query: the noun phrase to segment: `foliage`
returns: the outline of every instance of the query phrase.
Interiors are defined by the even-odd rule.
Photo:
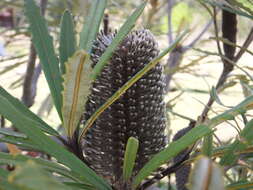
[[[64,11],[61,18],[60,27],[54,27],[50,21],[53,17],[52,11],[47,23],[34,0],[25,0],[24,8],[29,27],[29,32],[43,69],[58,116],[64,129],[62,134],[29,109],[20,101],[12,96],[1,86],[0,91],[0,115],[12,123],[17,131],[6,129],[0,129],[0,141],[16,145],[17,149],[9,149],[10,153],[0,152],[0,189],[37,190],[48,188],[52,189],[75,190],[82,189],[101,190],[114,188],[108,182],[93,171],[86,162],[83,156],[80,143],[95,120],[129,88],[170,52],[170,57],[165,65],[167,79],[174,74],[187,72],[196,75],[195,68],[209,58],[219,57],[223,63],[224,69],[215,87],[211,87],[210,94],[207,90],[195,89],[194,84],[190,90],[175,84],[176,98],[170,97],[167,106],[168,114],[195,122],[194,127],[179,139],[171,143],[163,150],[153,156],[137,174],[132,173],[140,141],[134,137],[130,137],[126,146],[123,169],[123,180],[134,189],[140,189],[145,188],[164,177],[173,173],[184,164],[194,165],[187,187],[191,189],[219,189],[249,189],[253,187],[252,180],[252,131],[253,121],[250,115],[253,103],[251,66],[239,66],[238,61],[245,52],[252,56],[252,51],[248,48],[253,38],[253,28],[247,37],[243,45],[238,45],[238,42],[219,37],[219,33],[217,25],[217,10],[227,11],[237,17],[250,19],[251,23],[253,18],[253,4],[247,0],[231,0],[224,4],[219,1],[209,0],[198,0],[199,4],[210,14],[215,26],[215,31],[210,31],[214,37],[201,43],[217,43],[218,53],[212,50],[203,48],[195,48],[197,59],[190,60],[188,64],[182,65],[183,54],[195,45],[195,41],[184,46],[186,34],[191,35],[192,31],[180,32],[183,28],[182,22],[192,23],[194,13],[191,9],[191,4],[178,2],[174,4],[172,19],[178,35],[174,37],[174,32],[169,33],[170,45],[120,88],[87,120],[83,127],[79,122],[89,93],[90,85],[99,75],[110,59],[114,51],[138,22],[138,19],[147,23],[148,28],[155,29],[155,20],[170,19],[164,16],[164,3],[159,4],[154,0],[142,2],[138,4],[134,1],[130,3],[119,1],[116,6],[135,7],[135,11],[127,19],[117,33],[111,44],[100,58],[98,64],[92,69],[90,57],[92,44],[98,33],[106,8],[113,14],[125,15],[126,13],[113,13],[115,1],[95,0],[91,2],[89,14],[82,27],[76,18],[71,15],[70,11]],[[201,115],[194,113],[194,119],[190,118],[183,113],[176,113],[175,108],[184,92],[188,95],[193,92],[206,94],[210,98]],[[237,136],[223,143],[215,133],[217,127],[233,121],[236,125]],[[232,105],[226,106],[221,95],[236,85],[241,85],[244,97]],[[170,162],[174,157],[181,154],[183,150],[188,150],[189,160],[186,155],[177,163]],[[213,115],[207,114],[214,101],[222,111]],[[21,65],[26,61],[7,66],[1,71],[2,75]],[[73,13],[79,1],[64,1],[65,5],[72,7]],[[35,157],[23,155],[23,150],[30,152],[39,152],[39,156]],[[237,53],[229,56],[225,47],[232,49],[237,47]],[[10,5],[19,7],[23,6],[14,0]],[[161,172],[153,177],[152,172],[157,172],[160,168]],[[171,60],[177,60],[176,65],[169,64]],[[229,72],[225,72],[228,65],[233,68]],[[27,36],[28,30],[20,28]],[[60,34],[52,31],[59,28]],[[167,92],[169,96],[173,89],[170,88]],[[54,10],[55,6],[50,6],[48,10]],[[170,28],[163,28],[161,30],[167,32]],[[18,55],[17,60],[26,55]],[[240,73],[233,73],[234,68]],[[184,13],[177,16],[182,9]],[[12,166],[15,171],[9,171]],[[60,41],[53,40],[53,36]],[[204,180],[199,180],[200,175]],[[221,43],[224,48],[222,52]]]

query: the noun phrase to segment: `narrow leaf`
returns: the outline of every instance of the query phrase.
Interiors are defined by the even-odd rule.
[[[51,139],[51,138],[44,134],[42,132],[39,128],[33,127],[38,123],[35,123],[31,120],[25,117],[22,113],[18,112],[14,106],[5,98],[0,96],[0,115],[2,115],[14,124],[16,128],[25,134],[38,146],[45,152],[56,158],[59,162],[65,165],[73,171],[81,176],[87,181],[88,181],[98,189],[111,189],[110,187],[104,180],[97,176],[95,172],[88,167],[72,153],[68,151],[60,145]]]
[[[252,130],[253,132],[253,119],[249,121],[243,129],[240,134],[240,139],[236,139],[229,147],[225,152],[223,157],[221,159],[220,164],[223,165],[233,165],[238,157],[240,155],[235,154],[235,152],[240,151],[242,151],[246,149],[248,144],[252,143],[253,135]]]
[[[54,172],[61,175],[78,182],[84,179],[81,178],[75,173],[66,168],[67,167],[61,166],[61,165],[51,161],[46,160],[39,158],[34,158],[29,156],[21,155],[12,155],[5,153],[0,152],[0,164],[22,165],[23,164],[29,160],[32,160],[45,169],[51,172]]]
[[[74,29],[74,25],[71,13],[69,11],[65,11],[62,17],[61,22],[60,41],[60,47],[59,47],[61,72],[63,75],[65,72],[65,63],[68,59],[69,57],[73,56],[73,55],[76,50],[76,41]]]
[[[27,136],[21,133],[13,131],[12,129],[8,128],[0,128],[0,134],[6,135],[9,136],[18,137],[23,138],[27,138]]]
[[[185,135],[178,140],[173,142],[169,144],[169,146],[159,153],[157,154],[142,168],[134,179],[133,186],[135,188],[147,177],[154,171],[158,168],[163,164],[166,163],[175,156],[182,151],[193,144],[198,140],[206,135],[211,133],[212,131],[207,126],[201,125],[196,127],[191,130]]]
[[[215,100],[215,102],[222,106],[226,107],[230,107],[225,105],[224,105],[220,99],[218,95],[217,91],[215,87],[212,87],[210,94],[213,100]]]
[[[70,188],[59,181],[58,182],[54,176],[50,173],[38,165],[33,161],[32,160],[28,160],[27,162],[21,165],[19,165],[13,172],[12,171],[8,177],[8,181],[13,184],[15,184],[19,186],[22,186],[22,188],[26,188],[32,190],[42,190],[47,189],[60,190],[64,189],[65,190],[71,190],[71,188]]]
[[[107,4],[107,0],[93,0],[92,3],[90,11],[87,19],[83,26],[82,32],[80,34],[80,43],[79,45],[80,49],[83,49],[90,53],[93,41],[94,40],[95,40],[102,18],[104,14],[104,10],[105,10]]]
[[[231,184],[226,187],[227,190],[249,190],[253,188],[253,182],[236,182],[238,183]]]
[[[210,119],[207,123],[208,126],[212,128],[225,121],[229,120],[233,120],[235,116],[245,113],[248,109],[249,110],[253,109],[253,95],[244,99],[244,100],[234,107],[228,110],[223,113],[216,116]]]
[[[28,118],[32,120],[38,124],[36,126],[45,132],[51,135],[55,136],[59,136],[58,132],[51,127],[41,119],[35,114],[32,112],[22,103],[16,98],[11,95],[4,89],[0,86],[0,96],[2,96],[8,100],[17,110],[18,111]]]
[[[213,135],[211,134],[209,135],[208,135],[205,137],[204,138],[203,146],[202,151],[203,155],[210,156],[212,155],[213,143]]]
[[[41,62],[43,70],[49,86],[54,102],[57,111],[61,119],[62,119],[61,113],[62,99],[61,95],[62,87],[61,81],[62,81],[59,68],[59,62],[55,54],[54,48],[53,45],[52,38],[49,34],[46,24],[46,23],[43,17],[40,13],[40,10],[33,0],[25,0],[25,13],[30,25],[30,29],[32,36],[32,40],[37,52]]]
[[[90,71],[91,73],[91,68],[89,62],[89,57],[87,53],[79,49],[66,63],[66,72],[64,76],[64,80],[63,101],[62,113],[63,117],[63,123],[66,130],[68,137],[72,137],[79,123],[81,117],[84,111],[86,101],[89,91],[90,83],[90,79],[88,78]]]
[[[114,38],[112,42],[108,47],[101,57],[100,57],[99,61],[96,65],[91,75],[91,78],[94,80],[101,72],[103,68],[107,63],[111,57],[113,53],[123,39],[124,39],[134,26],[136,22],[136,21],[142,13],[147,3],[147,1],[145,1],[136,9],[123,25],[120,29],[119,31]]]
[[[0,178],[7,178],[7,176],[8,176],[10,172],[2,168],[0,168]]]
[[[195,166],[192,173],[191,172],[190,181],[190,189],[199,190],[225,190],[224,186],[223,175],[221,168],[220,168],[215,164],[212,161],[212,160],[206,157],[200,157],[196,162]]]
[[[135,160],[136,158],[139,145],[139,143],[138,139],[134,138],[135,137],[130,137],[128,140],[124,157],[123,170],[123,177],[125,181],[129,180],[132,176],[132,172],[135,164]]]

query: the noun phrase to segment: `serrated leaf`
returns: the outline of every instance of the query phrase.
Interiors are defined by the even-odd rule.
[[[42,67],[50,89],[55,106],[61,120],[62,120],[61,110],[62,104],[62,98],[61,94],[62,88],[62,80],[61,78],[58,59],[55,53],[52,38],[49,34],[45,20],[40,13],[39,7],[35,4],[34,0],[25,0],[25,14],[28,20],[30,25],[30,29],[32,36],[32,40],[35,47],[38,55],[40,59]]]
[[[60,41],[59,53],[60,53],[60,63],[61,73],[64,74],[65,72],[65,63],[68,59],[69,57],[73,56],[73,55],[76,50],[76,41],[74,29],[74,25],[71,13],[69,11],[65,11],[63,14],[61,21]]]
[[[83,114],[87,97],[89,92],[90,83],[89,74],[91,72],[91,68],[89,62],[89,56],[84,50],[78,50],[66,63],[66,72],[64,76],[63,75],[64,80],[63,101],[62,113],[63,117],[63,124],[68,136],[72,137],[73,134],[79,123],[82,114]]]
[[[221,168],[220,168],[215,164],[212,161],[212,160],[207,157],[200,157],[196,162],[195,166],[190,176],[190,185],[189,183],[190,189],[199,190],[225,190],[223,178],[223,174]]]
[[[139,143],[138,139],[134,138],[135,137],[130,137],[127,142],[126,151],[125,151],[123,167],[123,177],[125,181],[129,180],[132,176],[132,172],[134,167],[136,158],[139,145]]]
[[[200,125],[192,129],[185,135],[178,140],[173,142],[169,144],[169,146],[162,151],[153,156],[151,160],[142,168],[134,179],[133,184],[133,188],[135,188],[147,177],[154,171],[158,168],[163,164],[166,163],[175,156],[182,151],[188,147],[193,144],[198,140],[206,135],[212,133],[211,129],[204,125]]]
[[[92,0],[92,3],[88,17],[84,25],[83,26],[82,32],[80,34],[80,41],[79,48],[82,49],[86,50],[89,54],[90,52],[93,41],[94,40],[95,40],[97,33],[99,29],[100,23],[104,14],[104,10],[105,10],[107,4],[107,0]]]

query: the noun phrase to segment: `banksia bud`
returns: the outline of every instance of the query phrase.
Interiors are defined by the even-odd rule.
[[[166,139],[164,134],[165,126],[165,109],[163,100],[164,84],[161,65],[157,64],[154,68],[149,71],[130,88],[114,103],[98,117],[94,124],[88,131],[84,141],[84,152],[92,168],[98,173],[109,180],[112,186],[121,181],[122,175],[122,170],[124,154],[128,138],[132,136],[139,140],[139,147],[134,173],[141,169],[151,156],[163,149],[166,143]],[[157,45],[152,34],[147,30],[139,30],[131,33],[126,37],[113,54],[109,62],[100,75],[94,82],[91,89],[91,93],[86,104],[86,111],[84,115],[84,122],[110,97],[121,87],[156,56],[158,55]],[[115,35],[115,33],[108,34],[100,33],[94,43],[91,56],[94,67],[100,57],[111,42]]]

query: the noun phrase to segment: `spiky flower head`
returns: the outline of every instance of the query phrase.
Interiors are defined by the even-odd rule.
[[[162,66],[158,64],[140,79],[130,88],[114,103],[106,110],[101,114],[93,125],[88,131],[84,141],[84,152],[92,168],[98,173],[109,180],[113,184],[117,183],[122,177],[122,168],[125,148],[129,137],[136,137],[139,141],[139,147],[134,173],[136,174],[153,155],[163,149],[166,143],[166,139],[164,134],[165,126],[165,109],[163,100],[164,90],[164,82],[162,72]],[[147,30],[138,30],[130,33],[117,48],[109,62],[100,75],[94,82],[86,106],[86,111],[84,115],[84,122],[110,97],[159,53],[156,42],[152,34]],[[111,33],[107,35],[101,32],[94,43],[91,56],[94,67],[97,63],[100,57],[113,39],[116,33]]]

